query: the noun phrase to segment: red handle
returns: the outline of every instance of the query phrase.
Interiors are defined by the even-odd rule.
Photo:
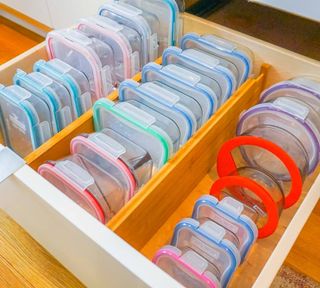
[[[249,189],[252,192],[260,198],[265,206],[268,217],[267,221],[264,226],[258,229],[258,238],[264,238],[272,234],[276,229],[278,225],[279,218],[279,214],[276,202],[273,199],[266,189],[251,179],[239,176],[227,176],[217,180],[212,186],[210,192],[211,195],[217,197],[219,200],[221,197],[221,193],[224,188],[235,186]]]
[[[217,169],[219,177],[223,177],[228,176],[232,173],[237,170],[237,168],[231,152],[236,148],[245,145],[254,146],[262,148],[270,152],[276,156],[285,166],[290,174],[291,180],[291,188],[289,192],[285,197],[284,208],[288,208],[295,204],[299,199],[302,192],[302,187],[303,183],[300,172],[297,166],[292,158],[281,148],[277,145],[272,142],[265,139],[253,136],[240,136],[232,139],[224,143],[220,150],[218,154],[217,165]]]

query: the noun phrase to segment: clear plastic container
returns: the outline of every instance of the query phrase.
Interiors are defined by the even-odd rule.
[[[81,72],[68,64],[58,59],[53,59],[46,62],[45,60],[41,60],[37,61],[34,65],[34,71],[39,72],[46,75],[62,85],[66,88],[71,96],[72,103],[76,117],[80,117],[84,113],[89,110],[92,106],[93,99],[91,98],[89,82],[85,75]]]
[[[174,122],[175,126],[166,131],[171,134],[177,135],[173,138],[178,140],[178,147],[183,144],[194,134],[197,129],[198,123],[200,126],[200,119],[197,119],[189,107],[183,104],[188,104],[176,94],[174,94],[155,82],[148,82],[141,84],[131,80],[127,80],[120,85],[119,96],[120,101],[125,101],[134,100],[146,105],[160,113]],[[178,132],[173,133],[177,128]]]
[[[261,102],[266,103],[276,103],[280,102],[280,104],[286,102],[282,105],[288,106],[287,110],[290,109],[294,114],[296,109],[300,110],[304,110],[302,106],[306,106],[305,113],[308,113],[307,118],[310,118],[310,123],[314,132],[315,133],[320,145],[320,90],[317,92],[299,83],[295,83],[292,79],[292,81],[287,81],[281,82],[271,87],[263,92],[261,96]],[[304,80],[300,80],[303,82]]]
[[[187,248],[191,249],[204,258],[213,265],[218,273],[214,274],[220,282],[222,287],[226,287],[232,276],[235,270],[238,266],[240,262],[240,255],[235,245],[234,238],[232,234],[222,227],[210,220],[206,220],[201,223],[193,219],[189,218],[181,221],[176,225],[173,237],[171,243],[171,245],[176,247],[182,251]]]
[[[248,110],[242,114],[237,129],[237,135],[248,135],[260,137],[271,141],[276,144],[289,154],[295,162],[299,169],[302,177],[313,172],[319,161],[319,144],[315,128],[310,117],[311,115],[309,109],[305,106],[286,98],[278,98],[272,103],[262,103]],[[278,179],[285,181],[290,181],[287,168],[268,152],[264,152],[256,153],[255,149],[249,147],[242,150],[244,156],[250,164],[268,171]]]
[[[179,91],[182,93],[187,95],[195,100],[200,104],[203,114],[203,122],[206,122],[217,109],[219,104],[217,96],[212,89],[205,85],[201,83],[201,77],[197,74],[193,72],[175,65],[162,66],[154,63],[150,63],[145,65],[142,71],[142,83],[151,82],[159,82],[163,84]]]
[[[0,85],[0,121],[2,124],[4,143],[22,157],[25,157],[53,136],[53,130],[51,126],[51,120],[50,111],[45,102],[28,91],[20,87],[15,85],[7,87]]]
[[[302,77],[297,77],[290,80],[280,82],[275,84],[262,92],[261,97],[260,95],[261,102],[268,102],[280,97],[291,97],[295,99],[298,99],[310,105],[320,114],[320,81],[314,78],[306,76],[300,76]]]
[[[115,61],[114,65],[116,84],[117,85],[124,80],[132,77],[140,71],[140,57],[142,46],[140,35],[134,30],[126,26],[121,25],[114,21],[106,17],[100,16],[94,16],[89,18],[81,19],[77,26],[78,29],[102,41],[111,47],[113,51]]]
[[[28,74],[21,70],[17,70],[17,71],[14,77],[14,84],[26,89],[38,97],[45,101],[49,108],[51,113],[53,132],[56,133],[60,131],[67,126],[76,119],[75,114],[74,116],[71,97],[67,89],[62,85],[43,74],[38,72],[33,72]]]
[[[238,85],[235,77],[233,73],[230,69],[225,67],[221,64],[219,59],[212,55],[206,53],[199,50],[193,49],[189,49],[183,50],[179,48],[175,47],[169,47],[164,51],[162,61],[163,59],[163,65],[174,64],[186,68],[199,74],[201,78],[202,83],[208,86],[213,89],[219,99],[219,103],[220,105],[226,101],[234,92]]]
[[[115,80],[114,67],[114,57],[112,49],[110,46],[100,40],[93,37],[88,37],[88,35],[77,30],[69,29],[57,30],[49,32],[46,39],[48,55],[50,59],[57,58],[67,63],[76,69],[84,73],[89,81],[92,95],[95,101],[106,96],[113,91],[113,84]]]
[[[235,235],[239,243],[238,248],[243,262],[249,250],[253,244],[256,240],[258,235],[258,231],[255,222],[249,217],[244,213],[245,207],[244,209],[245,204],[242,203],[231,197],[225,197],[219,202],[217,198],[209,195],[205,195],[198,199],[194,207],[193,214],[192,218],[199,220],[200,219],[209,219],[213,221],[226,229]]]
[[[150,154],[145,150],[128,139],[115,131],[110,129],[105,129],[99,132],[89,135],[89,140],[95,142],[104,149],[109,150],[114,148],[109,145],[111,139],[117,142],[116,146],[120,145],[125,148],[123,154],[119,155],[119,159],[125,163],[131,172],[134,176],[137,184],[139,188],[141,187],[149,181],[151,177],[153,164]],[[106,141],[105,137],[108,139]]]
[[[101,135],[93,134],[91,135],[81,135],[72,139],[70,146],[71,154],[76,155],[74,154],[80,155],[88,160],[93,163],[100,168],[106,173],[110,174],[122,184],[120,185],[124,188],[125,196],[125,203],[134,196],[137,188],[137,185],[134,177],[127,165],[119,158],[125,152],[125,148],[120,144],[120,146],[117,142],[103,134],[101,139]]]
[[[126,190],[125,184],[121,183],[111,171],[107,172],[92,162],[80,155],[74,155],[55,162],[52,161],[40,166],[38,170],[41,175],[60,190],[63,193],[75,202],[102,223],[108,222],[124,205],[128,196]]]
[[[144,149],[150,154],[153,162],[153,173],[160,169],[168,160],[170,155],[169,144],[167,138],[163,136],[163,130],[155,125],[157,119],[141,110],[138,111],[136,107],[124,102],[117,104],[107,99],[100,99],[94,106],[94,120],[96,131],[98,132],[106,128],[112,129]]]
[[[153,262],[164,271],[185,287],[188,288],[219,288],[221,287],[220,283],[218,279],[219,272],[214,264],[210,263],[207,259],[198,254],[193,250],[187,247],[181,250],[178,248],[173,246],[167,245],[159,250],[155,256]]]
[[[157,32],[159,25],[159,21],[157,17],[153,14],[145,12],[131,5],[123,3],[117,2],[108,2],[101,7],[99,11],[99,15],[107,17],[119,23],[119,24],[127,26],[137,31],[141,38],[143,46],[140,55],[140,59],[141,67],[150,61],[154,61],[158,56],[158,39]]]
[[[155,30],[158,36],[159,46],[159,54],[160,56],[167,47],[175,45],[176,41],[176,28],[179,15],[177,15],[177,10],[174,4],[169,0],[164,1],[154,0],[147,0],[149,1],[141,0],[120,0],[120,1],[134,6],[140,9],[149,14],[153,14],[158,18],[159,24]]]
[[[244,47],[240,47],[239,45],[227,40],[214,35],[207,35],[201,36],[195,33],[190,33],[183,36],[181,40],[181,47],[183,50],[190,49],[196,49],[201,50],[217,57],[227,65],[229,66],[230,70],[234,72],[237,77],[237,81],[239,85],[240,85],[246,81],[252,72],[253,66],[253,54],[248,48]]]

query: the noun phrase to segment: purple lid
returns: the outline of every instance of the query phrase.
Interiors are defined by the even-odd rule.
[[[309,161],[309,168],[308,172],[309,174],[313,172],[317,165],[319,160],[319,149],[320,151],[319,143],[310,122],[308,118],[304,117],[304,114],[296,115],[287,111],[280,106],[276,105],[273,103],[261,103],[244,112],[241,116],[238,124],[236,134],[239,136],[245,134],[250,130],[264,126],[270,126],[281,129],[289,134],[291,134],[290,137],[295,137],[301,142],[307,154]],[[279,143],[274,143],[286,150],[287,151],[291,149],[287,148],[290,143],[281,142],[282,138],[279,138]],[[268,134],[265,134],[265,138],[268,139]]]

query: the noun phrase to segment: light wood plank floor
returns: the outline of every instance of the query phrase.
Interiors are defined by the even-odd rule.
[[[36,35],[30,32],[23,28],[13,24],[4,18],[0,16],[0,64],[4,63],[39,43],[43,38]]]

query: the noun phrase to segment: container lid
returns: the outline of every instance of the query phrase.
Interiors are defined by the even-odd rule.
[[[41,175],[47,180],[55,186],[63,193],[94,217],[98,220],[104,224],[106,220],[105,214],[103,209],[101,205],[93,193],[90,192],[87,188],[94,186],[94,180],[92,176],[85,170],[82,167],[71,161],[64,161],[57,166],[53,163],[44,164],[40,166],[38,170]],[[83,178],[78,177],[79,174]]]
[[[162,102],[158,101],[154,94],[148,92],[143,90],[137,82],[131,80],[127,80],[122,82],[119,88],[119,100],[128,102],[143,109],[152,114],[162,122],[167,123],[163,128],[169,134],[171,139],[172,139],[173,143],[177,143],[179,148],[180,144],[184,143],[188,140],[191,135],[191,128],[190,124],[184,115],[178,111],[172,106]]]
[[[113,58],[112,49],[106,44],[95,38],[91,38],[77,30],[67,29],[63,30],[57,30],[49,32],[47,36],[47,48],[50,59],[57,58],[62,60],[85,74],[89,81],[91,91],[95,100],[104,97],[113,90],[112,81],[112,68]]]
[[[154,263],[176,280],[183,285],[187,287],[203,287],[217,288],[221,287],[218,279],[219,273],[214,265],[209,262],[203,257],[190,249],[181,250],[176,247],[168,245],[160,249],[155,256],[153,260]]]
[[[154,63],[150,63],[143,68],[142,76],[143,82],[148,82],[153,81],[154,74],[160,74],[165,76],[169,76],[172,79],[174,79],[181,83],[179,86],[187,85],[185,86],[192,87],[199,92],[203,94],[207,97],[210,102],[209,108],[211,113],[217,109],[219,104],[218,100],[214,101],[217,97],[213,90],[206,85],[201,83],[201,77],[197,74],[192,71],[176,65],[172,64],[164,66],[159,65]],[[146,77],[151,78],[150,81],[146,81]],[[149,73],[152,75],[148,76],[148,74]]]
[[[212,103],[212,99],[210,94],[208,94],[197,87],[190,86],[188,81],[181,81],[181,78],[175,76],[162,70],[160,65],[153,63],[151,63],[143,67],[142,76],[142,83],[151,82],[156,82],[176,90],[192,98],[200,104],[203,114],[203,122],[209,119],[212,114],[218,106],[218,103]],[[203,85],[197,84],[201,87]],[[190,71],[185,71],[188,73]]]
[[[74,111],[74,115],[78,117],[91,108],[92,102],[90,93],[90,89],[88,80],[83,73],[77,70],[71,66],[64,62],[59,59],[55,58],[47,62],[43,60],[37,61],[34,65],[34,71],[39,72],[46,75],[65,87],[68,91],[71,97],[71,100]]]
[[[193,218],[198,219],[203,219],[207,218],[215,222],[221,226],[235,234],[239,242],[239,250],[241,255],[242,261],[245,257],[251,246],[257,238],[258,231],[255,223],[249,218],[241,214],[244,208],[244,204],[231,197],[226,197],[222,199],[219,204],[218,199],[210,195],[206,195],[198,199],[194,207]]]
[[[205,230],[200,228],[200,223],[193,219],[188,218],[181,221],[176,225],[174,233],[172,240],[171,245],[175,246],[181,250],[189,248],[205,258],[216,267],[219,272],[220,276],[220,280],[223,287],[226,286],[230,279],[237,266],[237,261],[233,252],[229,248],[229,247],[221,243],[217,243],[217,241],[212,237]]]
[[[99,15],[108,17],[122,25],[127,26],[137,31],[140,35],[142,42],[143,48],[141,56],[142,63],[140,64],[145,65],[149,60],[149,54],[148,56],[149,48],[149,41],[152,34],[151,28],[146,20],[142,15],[143,11],[131,5],[123,3],[115,2],[108,2],[102,6],[99,10]]]
[[[109,139],[109,137],[104,134],[99,133],[98,135],[94,134],[90,137],[80,136],[76,137],[71,141],[70,148],[72,154],[78,154],[93,163],[111,177],[116,180],[121,187],[118,192],[118,193],[113,196],[109,197],[107,193],[105,197],[108,198],[114,197],[114,199],[108,199],[109,203],[114,203],[114,205],[108,204],[114,208],[113,211],[118,212],[120,206],[127,202],[134,195],[136,188],[136,182],[129,168],[125,164],[124,162],[119,159],[119,153],[124,153],[125,151],[124,147],[117,146],[112,149],[112,144],[117,145],[117,142]],[[124,199],[121,203],[117,203],[118,198]],[[103,142],[104,139],[108,142]]]
[[[121,146],[125,148],[125,153],[118,157],[128,166],[132,173],[135,177],[137,184],[140,187],[146,183],[151,177],[153,164],[150,154],[144,149],[120,134],[113,130],[109,129],[104,129],[100,132],[113,140],[118,142]]]
[[[212,88],[217,95],[221,103],[225,102],[231,95],[234,91],[237,86],[236,80],[234,76],[230,70],[220,65],[220,61],[215,56],[193,49],[182,50],[176,47],[170,47],[165,50],[163,56],[163,65],[172,64],[180,65],[183,67],[191,70],[198,73],[201,77],[201,83],[205,84]]]
[[[183,36],[181,40],[181,46],[182,50],[191,49],[196,49],[202,51],[211,55],[213,55],[219,59],[221,64],[232,71],[236,78],[239,86],[245,81],[246,81],[249,75],[249,69],[246,62],[240,58],[232,54],[222,50],[217,49],[214,45],[202,38],[198,34],[194,33],[188,33]]]
[[[314,129],[307,117],[308,113],[308,108],[288,101],[284,99],[280,99],[275,103],[263,103],[255,106],[242,114],[237,129],[237,135],[242,135],[251,131],[250,134],[255,133],[250,130],[265,126],[273,126],[269,133],[263,135],[263,138],[270,139],[276,143],[286,151],[297,161],[298,165],[304,166],[302,162],[297,159],[304,159],[304,155],[300,155],[301,149],[297,150],[296,149],[299,145],[296,143],[301,143],[307,154],[309,167],[308,173],[311,173],[315,168],[318,162],[319,147],[319,143],[315,134]],[[278,177],[282,179],[286,179],[286,175],[284,173],[283,178],[279,173]],[[279,133],[284,134],[279,138]],[[288,139],[294,139],[289,142],[288,143]],[[291,150],[290,148],[290,142],[292,145]],[[277,134],[271,134],[272,131]],[[276,132],[278,128],[280,132]],[[304,169],[300,169],[302,173]]]
[[[118,105],[107,99],[100,99],[94,106],[94,119],[96,131],[100,131],[105,128],[111,129],[124,136],[147,151],[150,155],[153,161],[154,166],[156,170],[160,168],[168,161],[169,155],[169,149],[168,144],[161,134],[160,134],[151,127],[155,121],[154,117],[137,111],[135,107],[127,103],[119,103]]]

